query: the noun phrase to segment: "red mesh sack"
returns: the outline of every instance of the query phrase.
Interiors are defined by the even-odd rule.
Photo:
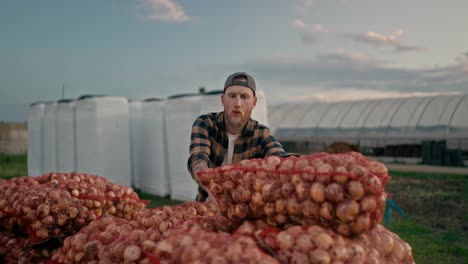
[[[390,179],[386,167],[380,162],[368,159],[358,153],[352,152],[343,154],[332,154],[322,153],[310,156],[281,158],[274,156],[262,159],[245,160],[237,163],[203,171],[199,174],[202,183],[215,198],[221,214],[231,220],[236,226],[247,220],[264,219],[270,225],[281,227],[293,224],[308,226],[317,224],[327,228],[331,228],[343,235],[348,236],[358,235],[373,228],[381,221],[385,206],[386,194],[383,189]]]
[[[19,237],[7,232],[0,232],[0,262],[7,264],[20,264],[39,263],[37,264],[45,263],[49,260],[51,256],[57,249],[59,245],[50,245],[42,247],[32,247],[31,242],[29,239],[23,237]]]
[[[194,202],[187,202],[180,205],[174,206],[165,206],[157,208],[145,209],[137,213],[132,221],[132,225],[136,227],[149,228],[156,228],[162,233],[163,233],[170,229],[174,225],[180,222],[180,221],[192,218],[196,216],[214,216],[218,213],[214,205],[210,203]]]
[[[133,219],[133,216],[144,208],[148,202],[140,199],[137,194],[131,187],[115,184],[103,177],[96,175],[76,172],[66,173],[57,173],[53,172],[37,177],[40,183],[52,186],[70,192],[72,196],[78,198],[82,204],[95,213],[97,217],[108,214],[129,220]]]
[[[358,237],[352,238],[348,238],[340,235],[328,229],[318,226],[311,226],[306,228],[301,226],[292,226],[284,230],[281,230],[274,227],[268,227],[255,233],[258,241],[266,251],[271,253],[280,263],[361,263],[366,264],[389,263],[396,263],[409,264],[414,263],[411,253],[411,249],[407,243],[399,239],[398,240],[380,225],[378,225],[375,229],[367,232]],[[387,240],[387,236],[393,237]]]
[[[90,222],[96,219],[96,216],[80,203],[78,199],[71,196],[69,192],[55,189],[42,185],[30,185],[26,184],[4,186],[3,191],[3,198],[0,198],[0,210],[2,213],[0,219],[1,225],[10,231],[29,235],[31,242],[35,244],[42,243],[53,237],[60,237],[75,232]]]
[[[187,229],[173,229],[165,233],[163,237],[157,244],[156,253],[155,257],[162,263],[254,263],[269,264],[278,262],[259,248],[253,238],[247,236],[233,235],[223,232],[211,232],[204,230],[200,225],[195,225]]]

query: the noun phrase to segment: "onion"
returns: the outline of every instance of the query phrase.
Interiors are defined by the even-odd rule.
[[[276,213],[281,214],[285,214],[287,211],[287,203],[285,199],[279,199],[275,201],[275,209]]]
[[[141,248],[135,245],[130,245],[125,249],[124,254],[123,256],[125,261],[137,261],[141,256]]]
[[[288,182],[286,183],[284,183],[281,188],[281,195],[286,198],[291,196],[291,194],[295,191],[295,187],[292,183]]]
[[[319,206],[315,203],[309,200],[306,200],[300,204],[300,210],[302,211],[302,215],[307,218],[317,219],[319,215]]]
[[[355,200],[349,199],[338,204],[336,208],[336,215],[341,221],[346,222],[354,220],[354,219],[359,212],[359,205]]]
[[[291,249],[294,243],[294,237],[286,231],[282,231],[278,233],[276,237],[276,243],[280,249],[285,250]]]
[[[313,240],[315,244],[317,247],[322,249],[327,250],[332,246],[333,242],[333,240],[331,236],[324,232],[319,234],[318,235],[313,237]]]
[[[344,193],[342,185],[341,185],[337,183],[330,183],[325,189],[325,193],[326,199],[335,203],[341,202],[344,198]]]
[[[309,253],[309,259],[310,263],[314,263],[325,264],[331,263],[331,258],[329,254],[326,250],[319,248],[316,249]]]
[[[293,197],[289,197],[291,198],[287,199],[287,208],[288,214],[292,216],[296,216],[300,214],[301,212],[299,210],[299,206],[297,200]]]
[[[310,196],[315,202],[320,203],[324,202],[325,200],[325,188],[323,184],[316,182],[315,182],[311,185],[310,189],[310,193],[309,191]]]
[[[296,196],[298,200],[298,201],[302,201],[308,198],[308,187],[306,183],[302,182],[297,184],[295,189],[296,191]]]
[[[338,166],[340,167],[335,168],[335,173],[333,176],[333,180],[338,183],[340,183],[342,184],[347,182],[348,180],[348,172],[346,168],[347,167],[342,166]]]
[[[350,197],[355,200],[357,201],[361,199],[363,197],[364,193],[364,187],[362,183],[356,180],[351,180],[353,181],[348,182],[347,187],[347,191]]]
[[[328,183],[332,177],[332,174],[334,170],[332,166],[329,164],[325,163],[318,166],[316,172],[317,172],[316,181],[323,183]]]
[[[294,251],[291,256],[291,261],[289,263],[293,264],[297,264],[308,263],[309,261],[308,256],[302,252]]]
[[[268,156],[266,159],[266,164],[270,166],[273,169],[275,169],[281,162],[280,158],[276,156]]]
[[[267,201],[273,201],[277,199],[281,196],[281,185],[279,182],[275,181],[271,181],[263,185],[262,190],[262,195],[264,200]]]
[[[382,190],[382,184],[380,180],[377,176],[373,175],[369,175],[369,176],[366,181],[368,191],[373,194],[377,194],[381,192]]]
[[[341,234],[342,236],[349,237],[351,234],[351,230],[349,225],[344,223],[340,223],[336,229],[337,233]]]
[[[307,253],[313,249],[314,249],[313,237],[312,234],[308,233],[301,233],[296,239],[295,243],[298,249],[305,253]]]
[[[332,220],[333,218],[332,211],[333,213],[333,208],[332,204],[328,202],[325,202],[321,204],[320,211],[320,216],[323,218],[327,220]]]
[[[371,222],[369,214],[362,214],[364,215],[359,215],[354,223],[351,227],[352,230],[354,234],[361,234],[366,231],[370,229]]]
[[[377,203],[376,205],[376,200],[375,196],[371,195],[367,196],[365,196],[360,202],[360,210],[364,212],[372,212],[376,209]]]
[[[355,179],[363,179],[367,177],[367,170],[363,167],[359,165],[352,165],[350,169],[349,170],[349,174]]]

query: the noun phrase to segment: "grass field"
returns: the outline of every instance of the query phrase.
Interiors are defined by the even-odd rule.
[[[392,179],[385,189],[392,195],[392,198],[410,217],[404,218],[394,211],[390,223],[387,228],[398,235],[412,246],[415,263],[442,263],[446,264],[459,263],[468,263],[468,175],[455,175],[435,173],[423,173],[390,171]],[[27,175],[27,164],[26,155],[8,156],[0,154],[0,178],[9,178]],[[174,205],[182,202],[141,193],[137,189],[140,199],[149,200],[148,207],[152,208],[167,205]]]

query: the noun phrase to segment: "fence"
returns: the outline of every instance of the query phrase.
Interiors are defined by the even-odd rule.
[[[27,126],[26,122],[22,123],[18,123],[0,122],[0,154],[23,154],[27,152]]]

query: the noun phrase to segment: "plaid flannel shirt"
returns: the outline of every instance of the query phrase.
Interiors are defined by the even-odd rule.
[[[199,116],[195,121],[192,127],[190,150],[190,156],[187,163],[188,169],[193,178],[193,170],[198,163],[203,162],[210,168],[221,166],[226,155],[229,143],[226,129],[224,123],[224,112],[212,113]],[[232,164],[245,159],[262,158],[273,155],[284,157],[290,155],[284,151],[282,146],[270,133],[269,129],[265,126],[250,118],[242,132],[235,142]],[[198,190],[197,201],[204,201],[207,197],[207,193],[199,187]]]

